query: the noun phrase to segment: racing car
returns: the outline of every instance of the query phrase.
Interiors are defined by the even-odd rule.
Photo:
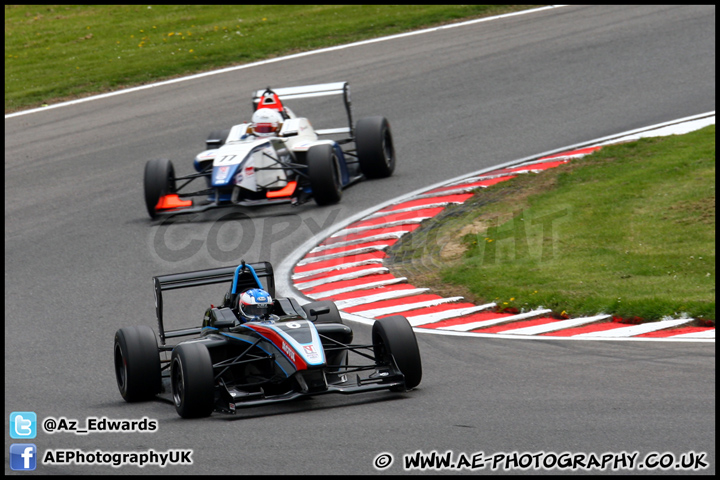
[[[345,188],[363,179],[388,177],[393,173],[396,160],[390,125],[386,117],[374,116],[360,119],[354,128],[349,87],[347,81],[315,85],[259,90],[253,93],[253,121],[258,115],[261,120],[234,125],[230,130],[211,132],[206,141],[206,149],[196,156],[194,162],[195,173],[176,177],[173,163],[167,158],[153,159],[146,163],[144,175],[144,193],[147,210],[151,218],[166,214],[199,212],[213,208],[236,205],[245,206],[290,203],[299,205],[313,198],[318,205],[329,205],[339,202]],[[349,126],[315,130],[307,118],[297,116],[284,102],[288,100],[342,94]],[[201,180],[190,186],[197,178]]]
[[[119,328],[114,337],[114,367],[119,392],[128,403],[161,397],[173,402],[178,413],[182,418],[204,417],[216,412],[234,414],[238,409],[329,393],[350,394],[379,390],[404,392],[415,388],[422,379],[421,357],[413,329],[405,317],[395,315],[376,320],[372,327],[371,344],[353,344],[353,330],[344,323],[333,301],[316,301],[301,305],[295,298],[275,298],[273,268],[267,261],[249,264],[242,261],[241,265],[153,277],[159,336],[147,325]],[[230,282],[220,306],[210,305],[194,327],[170,330],[164,328],[162,291],[223,283]],[[193,336],[172,344],[173,338]],[[253,306],[267,309],[250,310]]]

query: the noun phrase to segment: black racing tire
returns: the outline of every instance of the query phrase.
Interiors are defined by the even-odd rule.
[[[405,377],[405,388],[393,387],[392,390],[397,391],[409,390],[416,387],[422,379],[422,367],[419,349],[415,334],[409,322],[404,316],[396,315],[376,320],[372,328],[372,342],[376,360],[384,364],[390,363],[393,357],[396,364]]]
[[[119,329],[115,334],[114,343],[114,361],[117,384],[121,394],[127,402],[143,401],[151,399],[161,391],[161,363],[155,335],[152,329],[147,326],[133,326]]]
[[[219,148],[224,145],[229,134],[231,130],[219,130],[215,131],[212,131],[208,136],[206,140],[206,148],[207,150]]]
[[[342,196],[342,187],[341,176],[339,161],[332,145],[328,144],[311,146],[307,154],[308,175],[312,193],[316,203],[321,206],[334,204],[339,202]]]
[[[315,324],[334,323],[343,324],[338,308],[334,302],[329,300],[312,302],[301,306],[306,313],[308,318]],[[330,311],[325,314],[321,314],[316,317],[310,314],[310,309],[318,309],[328,307]]]
[[[361,172],[369,179],[390,177],[395,169],[396,157],[389,122],[383,116],[374,116],[360,119],[356,125],[355,134],[356,151]]]
[[[211,357],[205,345],[198,343],[185,343],[174,347],[171,358],[171,380],[173,399],[178,414],[184,418],[194,418],[210,416],[214,408],[214,377]]]
[[[164,158],[150,160],[146,164],[144,178],[144,191],[147,210],[151,218],[157,218],[156,206],[160,198],[165,195],[176,192],[175,174],[173,165],[171,161]]]

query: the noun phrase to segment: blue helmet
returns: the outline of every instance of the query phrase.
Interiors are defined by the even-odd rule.
[[[258,288],[254,288],[245,291],[240,295],[239,306],[240,313],[246,317],[265,317],[270,314],[273,300],[268,292]]]

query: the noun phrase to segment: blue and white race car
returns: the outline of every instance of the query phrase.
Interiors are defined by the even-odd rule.
[[[390,176],[394,171],[396,159],[389,122],[382,116],[361,118],[353,128],[349,85],[346,81],[306,86],[259,90],[253,94],[254,113],[251,121],[233,126],[230,130],[212,132],[206,140],[206,149],[197,155],[194,161],[195,174],[177,177],[172,162],[164,158],[151,160],[145,165],[144,190],[147,209],[151,219],[166,214],[198,212],[213,208],[236,205],[245,206],[285,203],[301,204],[313,198],[318,205],[329,205],[340,201],[343,189],[365,178],[381,178]],[[283,102],[288,100],[342,94],[348,119],[347,127],[314,130],[308,118],[296,116]],[[198,189],[188,186],[199,177],[205,181]]]

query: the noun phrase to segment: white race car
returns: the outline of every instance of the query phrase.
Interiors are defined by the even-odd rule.
[[[145,201],[150,218],[156,218],[161,215],[198,212],[213,208],[237,205],[246,206],[291,202],[301,204],[313,198],[318,205],[335,204],[341,199],[343,189],[363,179],[388,177],[393,173],[396,160],[389,122],[382,116],[362,118],[353,126],[349,87],[347,81],[317,85],[260,90],[253,94],[254,121],[233,126],[230,130],[211,133],[206,142],[206,149],[196,156],[194,166],[197,173],[176,178],[172,161],[163,158],[147,161],[144,177]],[[348,119],[348,127],[315,130],[307,118],[297,116],[282,103],[286,100],[342,94]],[[187,188],[197,178],[205,178],[201,189]],[[338,135],[345,136],[339,139],[327,138]]]

